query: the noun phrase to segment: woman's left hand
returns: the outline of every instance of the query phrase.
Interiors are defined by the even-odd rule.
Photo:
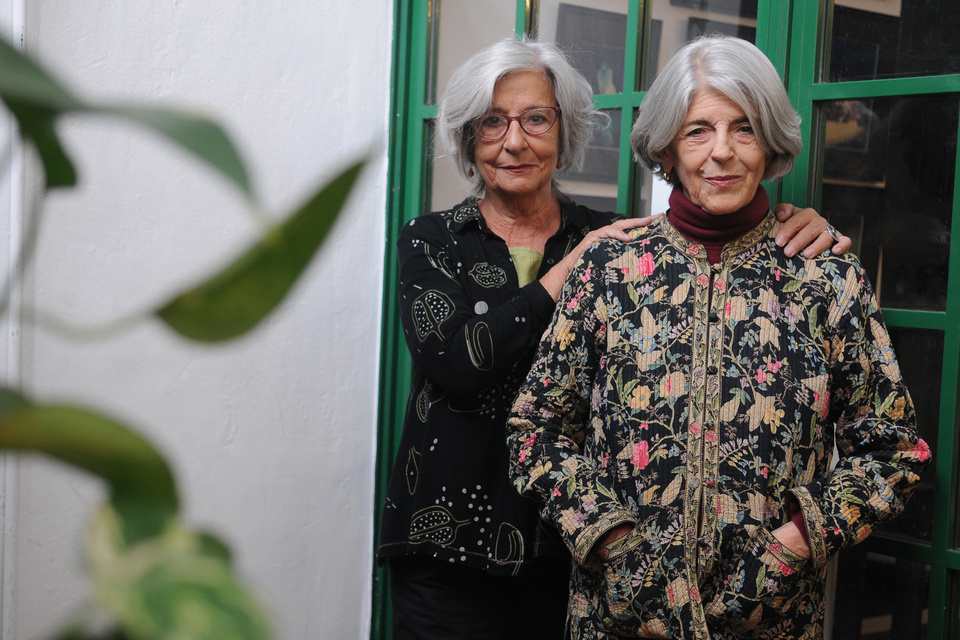
[[[782,544],[796,554],[806,559],[811,558],[811,551],[808,545],[796,524],[789,522],[788,523],[772,531],[772,535]]]
[[[835,231],[839,237],[835,240],[828,230],[833,228],[828,221],[818,214],[814,209],[808,208],[801,209],[789,204],[781,203],[775,207],[776,218],[785,224],[776,238],[776,245],[784,247],[784,254],[788,257],[792,257],[802,249],[804,257],[811,258],[825,251],[832,246],[832,253],[838,255],[847,252],[852,245],[852,239]]]

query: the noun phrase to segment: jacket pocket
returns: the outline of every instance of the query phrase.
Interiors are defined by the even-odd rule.
[[[723,629],[737,633],[741,638],[763,638],[772,628],[793,626],[803,615],[798,615],[801,609],[807,609],[818,581],[811,580],[810,563],[784,546],[767,529],[759,529],[756,534],[746,545],[741,556],[727,565],[728,569],[725,575],[718,576],[711,590],[713,597],[707,596],[704,610],[711,628]]]
[[[603,623],[608,630],[634,637],[661,638],[673,637],[667,629],[672,625],[669,614],[664,608],[667,604],[664,596],[666,580],[659,562],[650,552],[645,533],[636,528],[608,547],[608,558],[603,562],[602,613]]]

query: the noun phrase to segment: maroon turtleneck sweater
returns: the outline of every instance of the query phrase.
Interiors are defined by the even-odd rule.
[[[723,246],[735,240],[757,226],[763,219],[769,210],[769,198],[763,187],[759,186],[753,200],[741,209],[733,213],[718,215],[707,213],[688,199],[680,186],[674,188],[669,199],[670,208],[667,213],[667,217],[671,224],[688,240],[701,244],[705,247],[709,261],[713,263],[719,262]]]

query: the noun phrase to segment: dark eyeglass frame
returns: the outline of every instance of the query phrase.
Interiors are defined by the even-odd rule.
[[[561,108],[557,106],[546,106],[544,107],[533,107],[522,112],[518,115],[514,116],[507,116],[503,114],[488,113],[474,120],[472,124],[474,131],[478,137],[487,142],[494,142],[499,140],[506,136],[512,122],[516,121],[524,133],[531,136],[539,136],[547,133],[554,128],[561,118],[562,114]],[[557,117],[546,130],[537,133],[529,132],[524,128],[522,118],[533,111],[540,111],[543,110],[551,110],[555,112]],[[500,135],[493,137],[489,137],[485,136],[480,132],[480,128],[484,119],[492,114],[506,119],[506,126]]]

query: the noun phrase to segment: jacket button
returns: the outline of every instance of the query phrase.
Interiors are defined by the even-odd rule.
[[[707,371],[708,375],[716,375],[718,371],[718,367],[710,365],[712,366],[708,366]]]

